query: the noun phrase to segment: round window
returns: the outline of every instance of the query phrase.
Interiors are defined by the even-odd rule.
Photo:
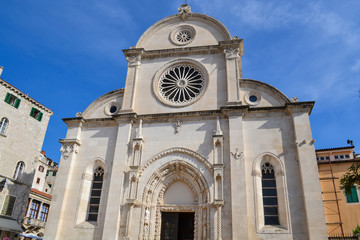
[[[188,25],[181,25],[183,26],[179,26],[174,30],[170,33],[170,38],[171,42],[177,45],[186,45],[192,42],[195,36],[196,31],[195,30],[192,26]]]
[[[112,113],[115,113],[117,111],[117,107],[115,106],[111,106],[109,110],[111,114]]]
[[[198,97],[203,91],[204,87],[204,78],[201,70],[194,66],[185,64],[180,64],[182,65],[177,65],[170,68],[163,73],[159,81],[159,90],[162,97],[166,100],[171,103],[182,105],[192,101]]]
[[[205,93],[208,83],[209,76],[206,68],[196,61],[192,59],[177,59],[167,64],[157,71],[153,80],[153,92],[158,99],[160,101],[166,105],[177,107],[183,107],[192,104],[201,98],[201,96]]]
[[[257,96],[253,95],[252,94],[249,98],[250,102],[251,102],[255,103],[257,100],[258,99]]]
[[[120,108],[120,104],[117,102],[111,102],[109,103],[105,106],[104,111],[106,115],[111,116],[117,114]]]
[[[261,94],[257,91],[253,91],[253,90],[245,94],[244,99],[246,103],[252,106],[258,105],[261,101]]]

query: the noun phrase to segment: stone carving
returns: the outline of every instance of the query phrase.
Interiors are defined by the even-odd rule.
[[[291,100],[291,102],[299,102],[299,99],[296,97],[292,97]]]
[[[72,153],[78,154],[78,148],[80,144],[79,140],[75,139],[62,139],[59,141],[62,145],[62,146],[60,150],[62,152],[62,156],[65,160],[70,157]]]
[[[175,127],[175,134],[179,133],[180,127],[182,126],[182,122],[178,120],[177,122],[176,120]]]
[[[239,152],[239,150],[237,147],[236,150],[233,154],[233,152],[231,152],[231,156],[236,160],[243,159],[243,152]]]
[[[239,48],[226,48],[225,50],[224,48],[225,57],[226,59],[230,59],[239,58],[240,56],[239,52]]]
[[[131,66],[139,66],[141,63],[141,55],[131,55],[126,58],[126,59],[130,67]]]
[[[178,8],[178,10],[180,14],[185,13],[190,13],[191,11],[191,7],[187,4],[182,4],[181,7]]]
[[[188,13],[191,13],[191,9],[189,5],[187,4],[182,4],[181,7],[178,8],[179,13],[182,20],[183,21],[185,21]]]
[[[262,177],[262,175],[260,171],[254,170],[253,170],[251,174],[252,176],[261,177]]]
[[[83,116],[81,112],[77,112],[76,114],[77,115],[75,116],[79,118]]]

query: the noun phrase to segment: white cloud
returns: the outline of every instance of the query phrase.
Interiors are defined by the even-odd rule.
[[[334,12],[327,2],[322,3],[320,2],[307,4],[302,2],[294,1],[275,0],[271,1],[255,0],[225,0],[221,1],[217,0],[204,1],[196,0],[195,3],[204,13],[211,15],[223,15],[225,11],[228,17],[231,17],[233,21],[244,23],[254,29],[262,29],[270,31],[281,28],[296,27],[296,25],[304,26],[315,29],[320,37],[335,37],[340,39],[348,46],[358,49],[360,40],[360,25],[352,20],[348,20],[347,16],[343,16],[341,12]],[[229,5],[230,7],[230,15],[229,12]]]

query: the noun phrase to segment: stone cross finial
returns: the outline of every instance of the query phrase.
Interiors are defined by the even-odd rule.
[[[179,13],[181,14],[186,13],[190,13],[191,11],[191,7],[187,4],[182,4],[181,7],[178,8]]]

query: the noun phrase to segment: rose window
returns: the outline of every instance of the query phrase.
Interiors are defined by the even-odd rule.
[[[177,65],[170,68],[163,73],[159,81],[159,89],[161,94],[163,98],[173,104],[182,105],[192,101],[196,98],[203,92],[204,86],[204,80],[203,73],[197,68],[191,65],[183,65]]]
[[[186,43],[190,40],[192,36],[191,37],[191,32],[188,30],[183,30],[179,31],[176,35],[176,40],[180,43]]]

